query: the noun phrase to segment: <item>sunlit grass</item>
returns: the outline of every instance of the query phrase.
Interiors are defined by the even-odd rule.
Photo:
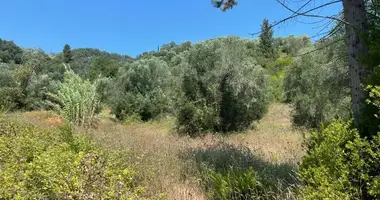
[[[277,179],[278,187],[281,188],[282,194],[273,194],[273,197],[286,198],[290,199],[294,198],[291,194],[293,185],[289,184],[298,164],[305,152],[302,146],[303,140],[303,132],[293,127],[290,120],[290,108],[286,105],[274,104],[270,106],[268,114],[250,130],[244,132],[227,135],[209,134],[201,138],[192,138],[177,135],[174,131],[175,121],[171,118],[166,118],[160,121],[127,123],[115,122],[108,110],[101,114],[100,122],[97,128],[91,129],[77,129],[80,133],[85,134],[102,146],[112,149],[121,149],[130,151],[126,156],[126,161],[135,169],[142,184],[147,186],[147,196],[161,196],[170,199],[207,199],[206,195],[199,181],[200,172],[197,168],[197,163],[200,155],[204,160],[201,162],[211,162],[211,159],[220,159],[219,162],[226,162],[225,169],[229,165],[236,167],[251,167],[274,181]],[[8,114],[12,117],[48,128],[53,128],[60,124],[59,117],[53,113],[44,111],[17,113]],[[234,164],[233,160],[239,159],[236,155],[241,153],[243,148],[247,155],[253,155]],[[193,156],[184,156],[186,153]]]

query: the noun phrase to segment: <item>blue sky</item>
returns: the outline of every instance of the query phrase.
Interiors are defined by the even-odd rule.
[[[174,41],[178,43],[186,41],[195,42],[217,37],[234,35],[249,38],[248,33],[259,31],[262,20],[266,18],[273,22],[291,14],[274,0],[239,0],[239,5],[226,13],[212,7],[209,0],[194,0],[190,1],[174,0],[61,0],[2,0],[0,15],[0,38],[13,41],[19,45],[26,48],[36,47],[41,48],[50,54],[60,52],[66,43],[75,48],[87,47],[96,48],[114,53],[119,53],[134,56],[145,51],[155,50],[160,45]],[[292,20],[274,29],[276,36],[299,35],[307,34],[314,35],[319,31],[318,26],[323,24],[305,24]],[[318,11],[319,14],[336,14],[341,9],[341,5],[335,5]],[[299,8],[297,4],[293,2],[292,7]],[[304,19],[303,22],[312,22],[311,19]]]

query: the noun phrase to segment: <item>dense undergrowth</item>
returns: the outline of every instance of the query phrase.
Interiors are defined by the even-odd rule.
[[[121,152],[101,149],[96,145],[85,137],[74,135],[70,126],[66,125],[57,130],[46,130],[30,125],[16,123],[10,120],[0,117],[0,195],[1,199],[124,199],[137,198],[144,192],[144,188],[139,186],[135,176],[134,170],[129,167],[127,163],[123,163],[121,157]]]

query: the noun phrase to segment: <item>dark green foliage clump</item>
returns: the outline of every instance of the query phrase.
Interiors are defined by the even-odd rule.
[[[66,44],[64,47],[63,52],[63,61],[66,63],[70,63],[72,60],[72,53],[70,45]]]
[[[13,62],[17,64],[21,64],[23,52],[21,48],[14,43],[13,41],[9,41],[3,40],[0,37],[0,62],[9,63],[13,61]]]
[[[189,52],[187,61],[188,65],[183,77],[182,88],[182,96],[178,108],[177,123],[179,131],[194,136],[209,131],[231,132],[246,129],[254,120],[258,120],[265,114],[268,103],[268,79],[265,70],[259,66],[254,66],[254,60],[248,56],[248,52],[245,41],[233,37],[208,41],[194,45]]]
[[[374,137],[370,142],[368,139],[360,137],[358,132],[350,122],[346,123],[341,121],[335,121],[330,125],[322,128],[320,132],[313,133],[307,144],[308,149],[308,153],[304,158],[300,167],[300,176],[303,186],[300,191],[300,197],[303,199],[380,199],[380,135]]]
[[[275,51],[273,34],[273,30],[270,24],[269,23],[268,19],[264,19],[262,24],[261,27],[261,33],[259,37],[260,44],[259,42],[259,44],[261,51],[263,54],[265,58],[270,59],[275,57]]]
[[[112,54],[104,51],[100,51],[99,49],[85,48],[72,49],[72,60],[70,63],[72,70],[77,74],[83,78],[88,78],[99,77],[99,75],[106,76],[115,72],[114,69],[114,64],[120,67],[123,65],[119,62],[125,63],[129,63],[133,61],[131,57],[123,55],[116,54]],[[109,62],[112,66],[109,67],[112,69],[107,69],[108,67]]]

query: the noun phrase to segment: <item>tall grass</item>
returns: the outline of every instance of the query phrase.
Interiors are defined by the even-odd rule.
[[[63,82],[59,84],[57,94],[49,94],[52,100],[53,104],[60,115],[66,120],[76,125],[83,126],[89,126],[93,125],[96,113],[100,105],[100,102],[96,90],[97,86],[97,82],[91,83],[90,81],[81,79],[80,77],[71,70],[69,66],[64,64],[66,69]]]

